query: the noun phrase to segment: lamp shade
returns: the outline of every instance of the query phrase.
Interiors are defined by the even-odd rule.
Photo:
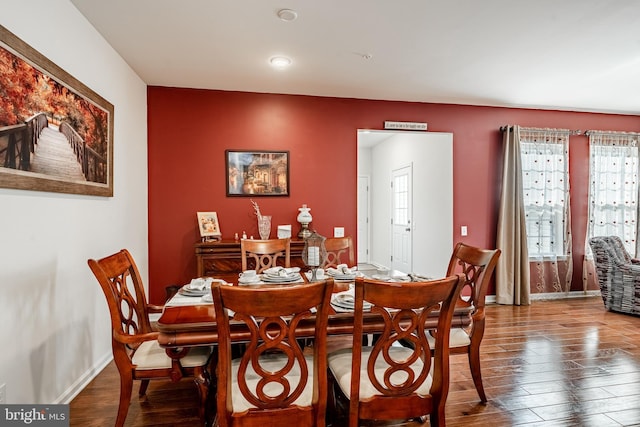
[[[309,224],[308,223],[312,222],[312,216],[310,213],[310,208],[308,208],[306,204],[303,204],[302,207],[298,208],[299,212],[298,216],[297,217],[297,221],[302,224],[305,223]]]

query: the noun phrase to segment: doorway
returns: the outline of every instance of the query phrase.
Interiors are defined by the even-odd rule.
[[[368,192],[369,208],[368,224],[360,223],[362,217],[358,214],[358,230],[368,225],[368,248],[358,247],[359,258],[364,249],[368,251],[366,260],[358,258],[360,262],[367,262],[375,266],[391,268],[393,260],[404,259],[407,263],[399,270],[431,277],[444,277],[453,246],[453,134],[437,132],[358,130],[358,176],[369,176]],[[396,246],[392,221],[394,215],[393,196],[391,185],[395,171],[401,170],[411,164],[410,181],[412,189],[411,194],[407,193],[407,219],[405,227],[407,235],[397,238],[400,243]],[[362,194],[358,191],[358,204]]]

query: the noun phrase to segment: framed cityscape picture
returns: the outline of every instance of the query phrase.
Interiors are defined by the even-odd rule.
[[[289,196],[289,151],[276,151],[226,150],[226,182],[227,196]]]

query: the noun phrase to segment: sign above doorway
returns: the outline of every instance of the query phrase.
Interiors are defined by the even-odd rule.
[[[417,122],[410,122],[388,121],[384,121],[384,130],[420,130],[427,131],[427,123]]]

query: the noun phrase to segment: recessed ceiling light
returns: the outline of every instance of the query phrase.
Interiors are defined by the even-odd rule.
[[[288,58],[283,56],[275,56],[270,59],[270,63],[273,67],[280,68],[284,68],[288,67],[292,63],[291,59]]]
[[[298,15],[296,11],[289,9],[282,9],[277,12],[277,15],[281,20],[289,22],[296,20]]]

